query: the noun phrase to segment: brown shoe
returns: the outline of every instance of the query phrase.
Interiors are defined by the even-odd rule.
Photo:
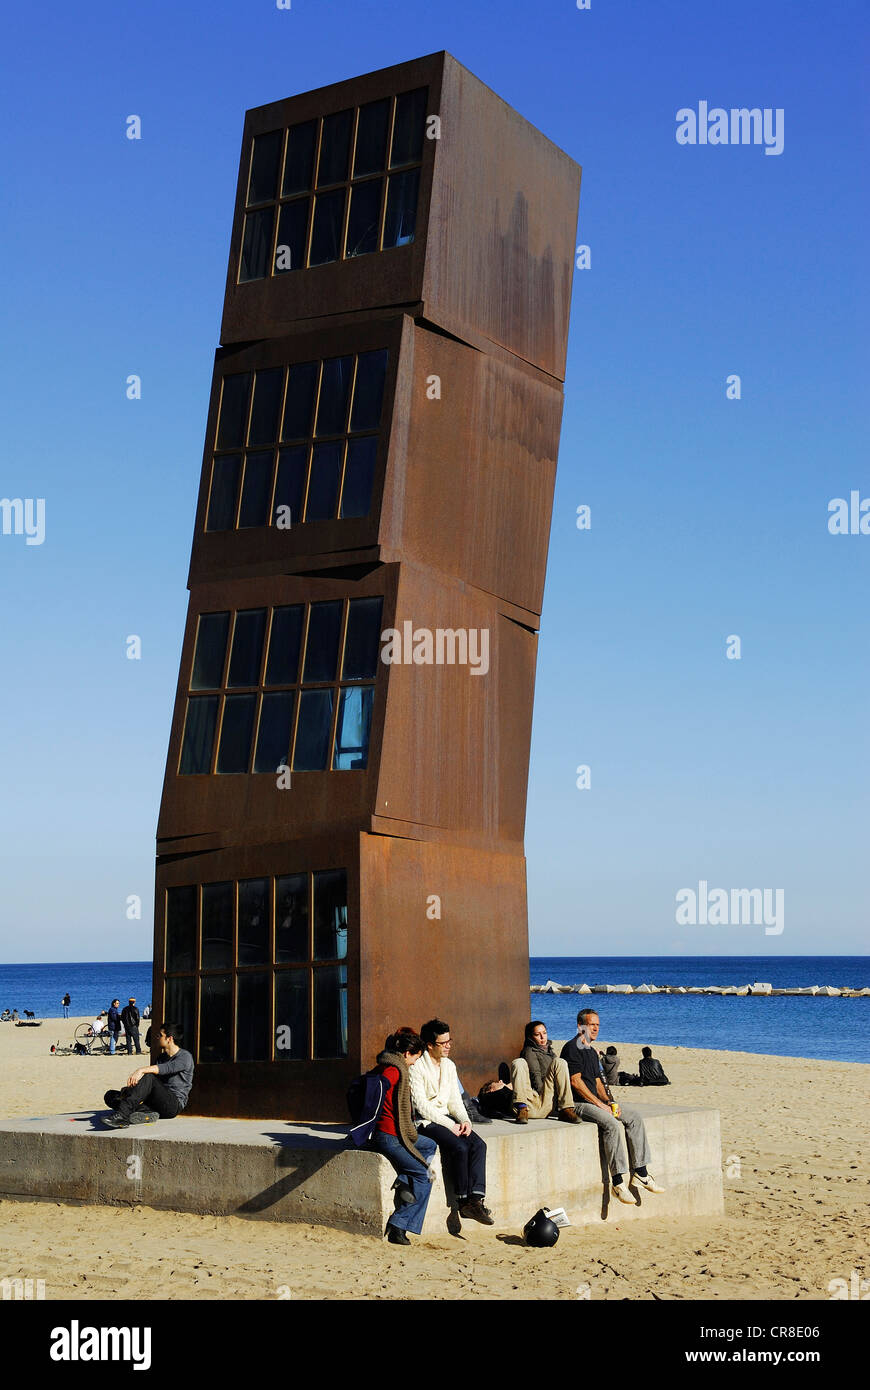
[[[459,1207],[459,1215],[464,1219],[474,1219],[482,1224],[491,1226],[495,1224],[490,1211],[484,1204],[482,1198],[475,1197],[469,1199]]]
[[[529,1121],[529,1113],[528,1106],[524,1104],[516,1104],[514,1108],[515,1119],[517,1124],[527,1124]]]
[[[573,1107],[566,1107],[559,1110],[558,1118],[563,1121],[574,1124],[579,1124],[583,1122],[578,1117]]]

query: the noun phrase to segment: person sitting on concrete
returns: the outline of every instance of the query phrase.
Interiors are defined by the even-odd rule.
[[[476,1220],[486,1225],[494,1225],[494,1220],[484,1201],[486,1186],[486,1144],[473,1130],[470,1119],[462,1102],[456,1067],[448,1056],[452,1042],[449,1025],[441,1020],[432,1018],[419,1031],[426,1050],[410,1070],[412,1100],[427,1137],[433,1139],[448,1163],[460,1217]]]
[[[186,1107],[193,1081],[194,1063],[192,1055],[178,1045],[182,1036],[180,1026],[167,1021],[159,1025],[155,1041],[166,1058],[156,1064],[133,1071],[122,1091],[110,1090],[105,1093],[105,1101],[112,1109],[112,1113],[102,1121],[109,1128],[126,1128],[131,1124],[151,1122],[161,1118],[174,1118]]]
[[[99,1036],[104,1030],[106,1026],[104,1016],[104,1012],[100,1012],[92,1022],[91,1025],[91,1030],[95,1036]]]
[[[653,1058],[650,1047],[646,1046],[642,1050],[642,1057],[639,1061],[638,1068],[641,1085],[654,1086],[669,1085],[669,1080],[663,1070],[661,1063],[657,1059]]]
[[[514,1120],[515,1116],[516,1095],[512,1089],[503,1079],[486,1081],[481,1087],[478,1093],[478,1106],[482,1114],[490,1119]]]
[[[527,1123],[529,1119],[546,1119],[557,1107],[559,1119],[571,1123],[580,1123],[575,1113],[568,1065],[563,1059],[557,1058],[549,1041],[545,1024],[539,1020],[532,1020],[526,1025],[522,1054],[510,1063],[511,1084],[516,1096],[515,1115],[517,1123]]]
[[[616,1046],[610,1045],[601,1059],[602,1063],[605,1083],[607,1087],[619,1084],[620,1061]]]
[[[600,1023],[598,1012],[586,1008],[577,1014],[578,1036],[565,1044],[561,1054],[568,1064],[572,1089],[577,1100],[576,1111],[580,1119],[597,1124],[611,1178],[612,1192],[622,1203],[636,1205],[635,1198],[627,1189],[635,1186],[652,1193],[664,1192],[647,1170],[651,1157],[642,1116],[635,1108],[622,1105],[617,1107],[619,1114],[614,1114],[612,1098],[608,1094],[601,1071],[601,1065],[595,1045]],[[626,1144],[631,1161],[629,1184],[623,1181],[629,1166]]]
[[[137,1055],[141,1055],[142,1049],[140,1043],[139,1027],[140,1023],[140,1015],[134,997],[130,997],[129,1002],[121,1012],[121,1019],[123,1023],[126,1039],[126,1049],[128,1054],[133,1054],[134,1042]]]
[[[387,1239],[392,1244],[409,1245],[408,1232],[421,1233],[431,1191],[430,1163],[437,1149],[434,1140],[418,1132],[412,1117],[411,1087],[409,1073],[421,1055],[424,1045],[420,1037],[411,1031],[401,1031],[386,1038],[384,1049],[376,1059],[376,1065],[387,1086],[368,1146],[388,1159],[402,1180],[396,1210],[387,1223]]]

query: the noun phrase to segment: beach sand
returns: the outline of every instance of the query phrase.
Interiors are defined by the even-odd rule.
[[[1,1276],[45,1280],[45,1299],[279,1299],[610,1299],[829,1299],[831,1279],[869,1276],[867,1164],[862,1158],[870,1115],[870,1065],[663,1046],[655,1049],[673,1085],[654,1092],[624,1087],[615,1094],[630,1104],[668,1103],[718,1107],[721,1113],[725,1216],[713,1219],[658,1219],[564,1229],[554,1250],[533,1250],[512,1242],[519,1235],[465,1223],[462,1237],[413,1238],[409,1248],[322,1228],[237,1217],[213,1217],[153,1210],[0,1200]],[[0,1025],[0,1115],[34,1116],[103,1108],[103,1091],[124,1084],[132,1067],[127,1055],[82,1058],[50,1056],[51,1042],[70,1039],[78,1019],[48,1021],[35,1030]],[[636,1071],[639,1045],[617,1043],[624,1070]]]

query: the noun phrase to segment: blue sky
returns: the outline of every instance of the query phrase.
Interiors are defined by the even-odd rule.
[[[150,954],[154,837],[187,599],[185,587],[214,348],[217,344],[243,116],[249,107],[445,47],[584,166],[578,241],[591,246],[591,268],[575,274],[564,419],[540,648],[526,838],[532,952],[542,954],[852,953],[866,950],[868,536],[829,535],[828,500],[870,490],[859,402],[866,389],[866,115],[858,93],[868,28],[862,4],[593,0],[588,12],[571,3],[369,3],[245,0],[123,7],[98,1],[82,8],[20,6],[8,15],[3,109],[8,322],[2,378],[5,430],[0,496],[46,498],[46,540],[40,547],[0,535],[3,766],[0,955],[8,961],[145,957]],[[712,887],[784,889],[786,929],[776,938],[753,926],[676,927],[675,894],[705,878]],[[676,144],[676,111],[702,102],[784,109],[784,149]],[[142,636],[142,661],[125,660],[125,637]],[[142,401],[124,398],[128,373],[142,376]],[[142,921],[126,920],[126,897],[142,895]],[[127,115],[142,117],[142,141],[125,139]],[[726,400],[726,376],[740,374],[742,399]],[[577,505],[592,507],[591,530],[575,527]],[[725,659],[728,635],[741,636],[741,660]],[[590,766],[590,789],[576,789],[578,765]]]

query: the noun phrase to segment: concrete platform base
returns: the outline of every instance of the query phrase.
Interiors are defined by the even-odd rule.
[[[347,1148],[343,1126],[187,1117],[112,1132],[89,1113],[31,1119],[0,1119],[0,1196],[107,1204],[143,1204],[156,1208],[319,1224],[380,1236],[393,1209],[395,1171],[379,1154]],[[498,1228],[518,1231],[540,1206],[564,1206],[573,1224],[664,1216],[719,1215],[723,1210],[722,1161],[718,1110],[642,1104],[653,1161],[650,1169],[666,1191],[663,1195],[639,1194],[635,1206],[609,1201],[595,1127],[542,1119],[523,1126],[497,1121],[478,1128],[488,1147],[487,1198]],[[449,1209],[438,1156],[424,1234],[439,1234],[449,1228]]]

